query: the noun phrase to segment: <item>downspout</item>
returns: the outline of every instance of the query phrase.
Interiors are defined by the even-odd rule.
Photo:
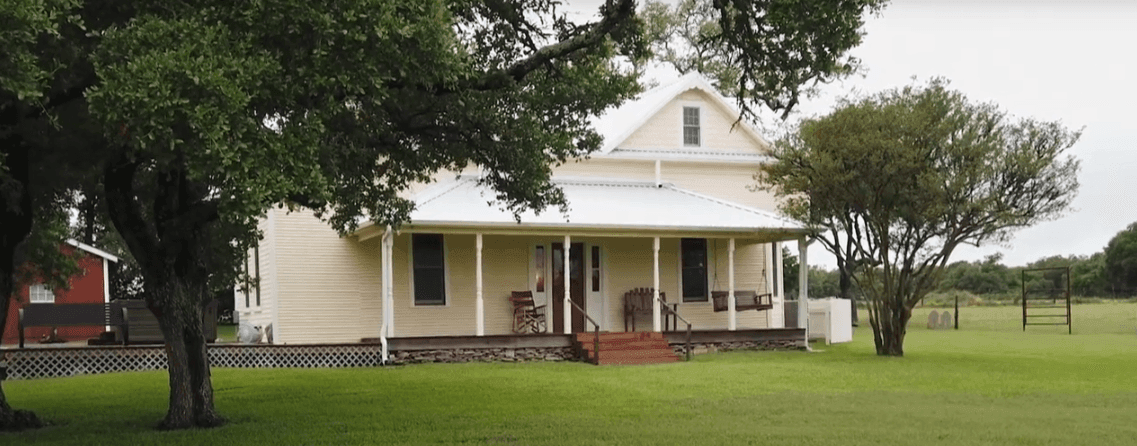
[[[393,275],[391,273],[391,240],[392,232],[390,227],[388,226],[381,239],[381,271],[382,289],[381,293],[382,309],[382,321],[379,334],[379,338],[381,346],[380,359],[380,364],[385,366],[389,361],[389,346],[387,336],[388,330],[389,314],[392,310],[390,303],[390,294],[393,288],[390,283]]]

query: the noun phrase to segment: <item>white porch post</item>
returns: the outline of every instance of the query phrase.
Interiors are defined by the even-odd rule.
[[[735,295],[735,238],[730,238],[728,246],[728,312],[729,322],[728,329],[734,332],[737,328],[737,317]]]
[[[572,309],[570,305],[571,294],[570,265],[571,237],[565,234],[563,248],[563,280],[564,284],[563,306],[563,334],[570,334],[572,329],[571,324],[571,313]]]
[[[659,261],[660,239],[658,236],[653,238],[653,331],[657,332],[661,332],[661,306],[659,300]]]
[[[476,327],[476,336],[485,336],[484,304],[483,297],[483,233],[476,233],[476,303],[475,307]]]
[[[393,257],[393,232],[389,226],[381,239],[382,271],[382,293],[383,319],[386,329],[384,336],[393,337],[393,267],[392,263]]]
[[[799,328],[805,328],[805,333],[806,346],[808,349],[808,328],[809,324],[808,299],[808,282],[807,243],[805,237],[800,237],[797,242],[799,254],[799,292],[798,301],[799,299],[798,310]]]

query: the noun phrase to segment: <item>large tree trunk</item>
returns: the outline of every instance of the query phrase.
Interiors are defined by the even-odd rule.
[[[170,395],[167,415],[158,426],[163,429],[182,429],[194,427],[213,427],[221,425],[225,421],[215,410],[207,349],[202,323],[204,286],[188,284],[176,277],[166,276],[166,278],[147,278],[147,284],[165,282],[157,288],[156,292],[147,296],[148,304],[157,317],[166,342],[166,351],[169,364],[169,379]]]
[[[140,198],[135,184],[139,163],[123,157],[119,162],[108,164],[103,182],[111,220],[141,267],[147,304],[157,317],[166,344],[170,393],[168,413],[158,426],[163,429],[179,429],[220,426],[225,421],[215,410],[202,316],[204,306],[211,298],[208,289],[210,266],[210,224],[216,217],[193,221],[186,215],[203,192],[191,190],[186,186],[185,173],[177,171],[156,173],[153,183],[143,187],[155,188],[149,201]]]
[[[877,313],[879,317],[870,317],[870,322],[874,331],[874,340],[877,354],[881,356],[903,356],[903,344],[906,333],[907,324],[911,316],[911,311],[902,305],[900,308],[882,308]]]
[[[0,153],[4,154],[3,161],[8,173],[10,184],[0,184],[0,254],[0,336],[4,332],[8,314],[15,290],[14,273],[19,263],[16,258],[17,247],[26,239],[32,228],[32,207],[31,198],[26,189],[29,178],[29,150],[21,144],[19,136],[10,136],[0,140]],[[41,422],[33,412],[12,409],[7,403],[5,395],[0,385],[0,431],[19,430],[43,426]],[[0,381],[7,377],[0,376]]]

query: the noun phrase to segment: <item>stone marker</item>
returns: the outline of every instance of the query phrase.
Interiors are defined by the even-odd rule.
[[[946,310],[941,313],[940,318],[941,318],[940,323],[940,328],[945,329],[951,329],[954,323],[952,317],[952,312]]]
[[[939,324],[939,314],[934,310],[928,315],[927,329],[936,329]]]

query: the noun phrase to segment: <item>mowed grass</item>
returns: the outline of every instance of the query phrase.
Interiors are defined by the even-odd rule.
[[[868,330],[858,329],[855,343],[815,346],[815,352],[741,352],[701,355],[691,362],[651,366],[597,367],[579,363],[447,364],[361,369],[318,370],[214,369],[218,407],[232,422],[219,429],[156,433],[151,427],[164,414],[167,392],[165,373],[132,373],[4,383],[11,404],[34,410],[55,424],[34,432],[0,435],[0,444],[275,444],[605,444],[970,445],[1131,445],[1137,443],[1137,334],[1064,334],[987,330],[929,331],[920,326],[909,333],[905,358],[876,358]],[[1136,304],[1118,310],[1137,310]]]
[[[1123,302],[1114,301],[1102,303],[1074,304],[1071,309],[1072,329],[1074,334],[1124,334],[1137,335],[1137,301]],[[988,306],[960,307],[960,330],[974,331],[1022,332],[1022,306]],[[928,315],[932,311],[942,313],[945,309],[954,313],[954,308],[917,307],[913,312],[913,316],[909,324],[909,331],[927,330]],[[1027,333],[1043,333],[1066,334],[1070,328],[1064,325],[1031,325],[1026,327]],[[1065,308],[1039,308],[1029,310],[1031,315],[1040,314],[1065,315]],[[1064,318],[1031,318],[1031,322],[1064,322]],[[1059,300],[1059,305],[1065,304]]]

